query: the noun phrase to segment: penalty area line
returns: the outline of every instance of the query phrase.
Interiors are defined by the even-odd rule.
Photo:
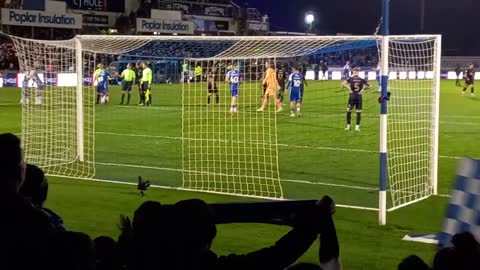
[[[307,180],[280,179],[281,182],[294,183],[310,185],[314,185],[334,187],[350,189],[362,190],[371,191],[378,191],[378,188],[367,187],[359,186],[354,186],[341,184],[337,184],[322,182],[315,182]],[[142,165],[124,164],[112,163],[96,162],[95,164],[107,166],[117,167],[138,168],[143,169],[160,170],[176,172],[192,172],[192,171],[180,169],[163,167],[146,166]],[[451,196],[447,194],[439,194],[435,195],[431,195],[433,196],[450,198]],[[173,189],[180,189],[177,187],[170,187]],[[63,177],[62,175],[58,177]],[[198,191],[197,189],[193,191]],[[200,172],[195,172],[198,173]],[[224,194],[226,193],[221,193]]]
[[[279,147],[288,148],[307,149],[322,150],[339,151],[346,152],[369,153],[375,154],[379,151],[375,151],[363,149],[357,149],[329,147],[314,146],[314,145],[310,146],[294,145],[279,143],[276,145]],[[179,140],[193,140],[191,141],[199,140],[203,139],[186,138],[171,136],[150,135],[138,134],[126,134],[107,132],[102,132],[98,131],[94,133],[100,135],[120,136],[150,138],[162,139]],[[457,157],[451,156],[439,155],[439,158],[448,159],[459,159],[463,157]],[[211,141],[225,142],[229,142],[226,140],[213,140]],[[250,142],[253,144],[264,144],[257,142]],[[472,157],[476,159],[480,158]]]
[[[360,186],[353,186],[341,184],[337,184],[322,182],[314,182],[306,180],[279,179],[281,182],[285,182],[302,184],[313,185],[327,186],[334,187],[351,189],[362,190],[373,191],[377,191],[379,188],[364,187]],[[113,163],[95,162],[95,164],[107,166],[133,168],[146,169],[179,172],[192,172],[192,171],[180,169],[162,167],[146,166],[142,165],[124,164]],[[200,172],[193,172],[196,173],[202,173]]]
[[[205,191],[185,188],[169,186],[155,185],[151,185],[152,188],[168,190],[179,191],[197,192],[200,193],[213,194],[246,198],[264,199],[265,200],[277,201],[290,200],[283,198],[274,198],[258,196],[227,193],[211,191]],[[137,186],[137,183],[120,181],[106,179],[94,178],[86,178],[67,176],[61,176],[52,174],[50,174],[47,176],[51,176],[61,178],[90,181],[95,182],[122,185]],[[378,211],[378,208],[367,207],[357,206],[345,204],[336,204],[336,207],[341,208],[360,210],[373,211]]]

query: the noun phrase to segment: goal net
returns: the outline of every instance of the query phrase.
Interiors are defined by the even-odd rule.
[[[36,41],[12,37],[18,49],[22,71],[34,71],[44,83],[41,87],[30,77],[27,98],[31,102],[23,104],[23,137],[28,161],[46,167],[49,174],[73,177],[97,178],[132,183],[140,174],[158,185],[209,192],[266,198],[310,198],[331,193],[341,205],[378,211],[379,170],[388,172],[389,209],[393,210],[428,197],[436,192],[438,135],[440,36],[390,36],[388,44],[389,91],[390,95],[387,126],[380,131],[378,80],[382,46],[380,36],[237,37],[123,36],[78,36],[70,41]],[[263,111],[257,111],[262,105],[263,79],[267,71],[267,64],[277,73],[282,69],[287,76],[295,66],[306,80],[301,103],[301,117],[297,116],[296,106],[291,117],[289,91],[283,96],[283,112],[277,112],[276,96],[272,96]],[[121,88],[118,76],[130,62],[133,66],[142,61],[153,69],[152,107],[135,106],[140,101],[136,83],[131,94],[132,104],[120,102]],[[361,115],[352,110],[351,125],[354,130],[358,118],[360,131],[346,130],[346,111],[351,93],[340,86],[341,81],[352,74],[344,71],[345,65],[360,68],[359,76],[368,80],[370,88],[364,92]],[[109,90],[110,104],[95,105],[95,88],[92,77],[99,63],[106,64],[111,75]],[[383,142],[388,146],[388,164],[379,166],[378,149]],[[228,73],[234,69],[239,84],[234,87]],[[42,106],[35,105],[35,92],[42,96]],[[380,139],[381,132],[387,132],[386,141]]]
[[[93,99],[94,95],[87,88],[83,88],[83,80],[78,81],[76,75],[92,69],[89,65],[94,65],[94,53],[77,51],[75,40],[59,41],[39,41],[13,37],[20,65],[20,72],[17,77],[17,86],[21,89],[20,102],[22,106],[22,142],[27,162],[42,167],[47,174],[70,177],[90,178],[95,175],[94,157],[95,153],[95,142],[94,138],[95,114]]]

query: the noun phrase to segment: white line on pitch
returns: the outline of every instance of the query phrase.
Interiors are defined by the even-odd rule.
[[[282,200],[280,199],[269,198],[254,196],[248,196],[236,194],[229,194],[217,192],[197,190],[183,188],[177,187],[157,185],[151,185],[152,188],[165,189],[169,190],[182,191],[186,191],[203,193],[216,194],[227,196],[248,197],[264,199],[275,201]],[[106,183],[126,185],[136,186],[137,184],[132,182],[128,182],[111,180],[106,179],[88,178],[66,177],[67,176],[49,175],[52,176],[62,178],[68,178],[80,180],[94,181],[95,182]],[[342,204],[336,204],[336,207],[343,208],[353,209],[357,210],[378,211],[378,208],[365,207],[348,205]]]
[[[179,108],[173,108],[176,106],[137,106],[119,105],[115,105],[113,106],[118,108],[137,109],[153,110],[168,111],[182,111],[181,105],[177,107],[181,107]]]
[[[463,115],[462,115],[440,115],[440,118],[480,118],[480,116]]]
[[[465,125],[476,126],[480,126],[480,124],[476,123],[462,122],[442,122],[441,120],[440,124],[444,124],[457,125]]]
[[[151,110],[170,111],[182,111],[181,105],[178,105],[179,108],[175,108],[175,106],[160,106],[162,105],[149,107],[142,106],[138,106],[118,105],[114,105],[115,107],[133,109],[147,109]],[[335,114],[318,114],[312,113],[314,114],[306,114],[306,116],[317,117],[337,117],[344,116],[344,114],[343,113]],[[457,116],[453,115],[441,115],[441,119],[442,117],[449,118],[480,118],[480,116],[475,116],[461,115]],[[471,123],[446,122],[441,121],[440,123],[443,124],[472,125],[477,125],[479,124]],[[16,104],[17,103],[4,103],[8,105]],[[204,104],[198,104],[198,106],[202,106]],[[251,113],[255,113],[253,110]],[[1,102],[0,105],[2,105]]]
[[[306,180],[298,180],[284,179],[279,180],[285,182],[298,183],[302,184],[317,185],[337,187],[353,189],[374,191],[379,190],[376,188],[365,187],[359,186],[354,186],[339,184],[328,183],[322,182],[314,182]],[[107,166],[121,167],[125,167],[145,169],[160,170],[166,171],[183,172],[189,172],[189,170],[178,169],[172,168],[162,167],[148,166],[128,164],[109,163],[99,162],[95,162],[95,164]],[[238,176],[237,174],[232,176]],[[201,172],[195,172],[198,173],[203,173]]]
[[[331,147],[309,146],[293,145],[285,144],[276,144],[280,147],[290,148],[307,149],[325,150],[340,151],[350,152],[373,153],[379,153],[376,151],[361,149],[353,149],[339,148]],[[166,136],[151,135],[135,134],[125,134],[105,132],[96,132],[96,134],[104,135],[119,136],[141,137],[150,138],[165,139],[178,140],[182,140],[182,137]],[[459,159],[462,157],[455,157],[451,156],[439,155],[440,158],[449,159]],[[254,142],[249,143],[256,144],[264,144],[266,143]],[[203,140],[201,139],[189,139],[192,140]],[[220,141],[228,141],[226,140],[217,140]],[[477,159],[479,158],[474,158]]]
[[[361,149],[348,149],[331,147],[309,146],[294,145],[284,144],[277,144],[277,146],[289,148],[309,149],[326,150],[342,151],[353,152],[374,153],[378,153],[376,151]],[[178,140],[182,140],[182,137],[166,136],[151,135],[135,134],[125,134],[105,132],[96,132],[96,134],[104,135],[119,136],[141,137],[150,138],[167,139]],[[193,140],[191,141],[201,140],[210,141],[210,139],[204,139],[184,138],[187,140]],[[259,144],[263,145],[268,143],[260,142],[246,142],[244,143]],[[229,142],[229,140],[211,140],[214,141]]]

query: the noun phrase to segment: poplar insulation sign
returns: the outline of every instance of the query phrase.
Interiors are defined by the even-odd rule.
[[[82,14],[75,14],[53,13],[38,11],[26,10],[6,9],[2,9],[2,25],[26,26],[62,28],[78,29],[82,29]]]

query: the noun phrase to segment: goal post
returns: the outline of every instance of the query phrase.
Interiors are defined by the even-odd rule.
[[[435,45],[436,47],[434,51],[435,56],[435,72],[434,70],[435,77],[433,93],[434,93],[434,108],[432,112],[433,121],[434,127],[433,127],[431,136],[433,141],[431,155],[432,163],[431,170],[431,181],[432,191],[433,195],[438,195],[438,187],[439,147],[439,138],[440,116],[440,104],[441,82],[441,65],[442,43],[442,37],[437,35]]]
[[[85,88],[83,69],[88,70],[84,65],[92,63],[92,53],[83,51],[79,40],[47,41],[35,40],[16,37],[11,37],[16,48],[20,66],[20,72],[17,76],[17,86],[21,89],[22,119],[22,142],[27,162],[41,167],[47,174],[67,177],[90,178],[95,175],[95,142],[94,135],[95,113],[93,101],[93,93]]]
[[[436,194],[438,182],[438,148],[439,126],[440,78],[441,36],[435,35],[429,36],[415,36],[415,39],[403,36],[389,36],[389,53],[388,58],[389,76],[388,91],[392,93],[388,104],[389,108],[387,125],[388,167],[388,181],[392,202],[387,211],[392,211],[425,199]],[[405,171],[403,166],[411,168]]]
[[[379,202],[379,225],[386,225],[387,203],[388,161],[388,155],[387,151],[388,147],[388,116],[387,111],[388,93],[389,69],[389,30],[390,8],[390,0],[383,0],[382,5],[382,18],[381,23],[382,33],[380,51],[380,80],[381,84],[380,117],[379,131],[380,135],[380,151],[379,155],[380,167]]]
[[[75,38],[76,69],[76,98],[77,132],[77,153],[79,162],[84,162],[84,119],[83,108],[84,104],[83,99],[83,90],[84,86],[83,75],[83,53],[81,41]]]
[[[196,66],[202,67],[202,79],[186,82],[177,88],[182,90],[178,116],[181,120],[181,128],[174,139],[180,139],[182,144],[178,168],[166,168],[181,174],[180,181],[174,185],[185,189],[260,198],[278,199],[295,197],[302,192],[312,194],[307,186],[297,193],[293,184],[325,183],[329,186],[355,188],[378,191],[378,198],[370,199],[365,207],[379,211],[379,224],[385,224],[387,212],[415,203],[437,193],[441,37],[436,35],[383,36],[257,36],[253,37],[163,36],[78,36],[68,41],[43,41],[12,37],[18,52],[22,79],[27,71],[36,73],[45,83],[41,88],[31,79],[27,80],[27,93],[39,93],[43,99],[42,104],[35,104],[33,95],[27,96],[29,101],[22,106],[22,134],[27,161],[41,166],[51,175],[85,178],[94,178],[98,163],[108,163],[110,160],[96,160],[96,134],[123,134],[127,130],[107,130],[111,125],[96,125],[96,109],[105,114],[107,110],[95,106],[95,91],[92,81],[92,74],[101,58],[113,55],[128,61],[171,58],[176,51],[182,52],[193,73]],[[319,55],[333,58],[337,55],[350,55],[354,60],[356,51],[369,47],[370,61],[364,60],[362,75],[375,82],[377,64],[381,65],[381,93],[371,89],[365,96],[364,128],[360,133],[364,148],[352,149],[351,136],[342,132],[345,124],[345,109],[349,94],[337,85],[342,78],[340,62],[335,62],[337,67],[328,72],[325,81],[337,81],[333,83],[312,82],[311,92],[306,92],[305,115],[316,124],[311,126],[311,135],[316,139],[299,144],[294,133],[286,134],[282,128],[285,115],[275,113],[274,96],[264,112],[256,112],[261,104],[262,78],[268,61],[276,68],[281,64],[291,66],[303,61],[307,63]],[[285,155],[293,155],[316,150],[313,156],[318,159],[319,165],[313,164],[311,170],[293,175],[292,170],[285,162]],[[238,115],[228,113],[233,102],[230,82],[225,80],[229,65],[235,65],[239,75]],[[219,91],[220,105],[207,105],[208,77],[211,72]],[[354,163],[351,153],[370,159],[367,168],[354,168],[338,171],[345,162]],[[158,130],[151,129],[141,134],[131,134],[137,137],[155,136]],[[306,73],[309,84],[314,78],[309,68]],[[146,168],[141,160],[130,168]],[[367,199],[350,204],[358,208]],[[310,93],[316,97],[314,101],[309,100]],[[302,126],[299,121],[289,125]]]

